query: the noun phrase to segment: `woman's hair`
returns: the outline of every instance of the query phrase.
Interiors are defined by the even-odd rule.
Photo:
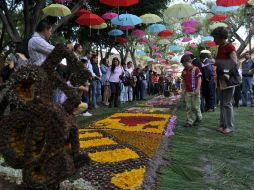
[[[25,55],[26,55],[27,51],[26,53],[26,49],[24,43],[20,42],[19,42],[17,43],[16,44],[16,53],[21,53]]]
[[[214,29],[211,34],[212,37],[213,35],[213,37],[218,39],[225,40],[228,38],[228,32],[227,28],[223,27],[219,27],[215,29]]]
[[[120,63],[120,62],[118,58],[116,57],[115,56],[112,60],[111,72],[114,72],[116,67],[116,65],[114,61],[114,60],[118,60],[119,65]]]
[[[75,44],[74,47],[74,51],[75,51],[82,45],[80,44]]]
[[[46,28],[47,30],[51,28],[52,26],[48,21],[44,20],[43,20],[39,22],[36,28],[36,32],[40,32],[39,33],[44,31]]]
[[[97,55],[99,54],[93,54],[91,58],[92,65],[94,63],[94,59],[99,56]]]

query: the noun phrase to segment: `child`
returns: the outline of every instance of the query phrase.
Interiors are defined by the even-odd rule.
[[[184,68],[182,75],[184,85],[183,86],[184,96],[186,105],[187,123],[183,126],[186,127],[192,127],[192,125],[197,125],[201,122],[202,118],[202,116],[200,108],[200,93],[201,79],[201,75],[202,75],[198,67],[193,66],[191,57],[188,55],[183,55],[181,59],[181,63],[183,64]],[[195,118],[193,118],[193,115],[195,115]]]

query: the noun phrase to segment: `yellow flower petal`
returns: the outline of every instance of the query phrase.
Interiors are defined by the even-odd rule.
[[[81,140],[80,143],[80,148],[86,148],[100,146],[111,145],[113,145],[118,144],[116,142],[108,138],[99,138],[101,139],[96,139],[84,141]]]

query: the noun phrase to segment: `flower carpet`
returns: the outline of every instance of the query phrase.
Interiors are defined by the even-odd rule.
[[[80,146],[82,150],[87,153],[91,160],[91,164],[81,170],[82,176],[85,180],[90,182],[96,189],[128,189],[133,190],[141,188],[145,179],[146,174],[153,160],[156,156],[161,146],[162,139],[164,139],[173,135],[174,124],[176,119],[172,114],[171,109],[166,106],[160,105],[160,108],[153,107],[154,111],[149,111],[149,109],[143,109],[143,112],[138,112],[142,107],[131,108],[132,111],[124,113],[116,113],[108,117],[98,121],[88,127],[89,128],[79,129]],[[171,106],[176,106],[177,101],[175,101]],[[149,101],[151,102],[157,102],[158,98],[154,100]],[[159,101],[162,102],[161,97]]]

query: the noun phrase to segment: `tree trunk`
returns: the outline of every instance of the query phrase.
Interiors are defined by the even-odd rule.
[[[107,52],[106,51],[105,58],[109,58],[110,55],[113,48],[112,45]]]
[[[137,64],[135,54],[135,48],[134,51],[132,51],[134,50],[130,51],[130,53],[132,60],[133,63],[135,68],[136,68]]]
[[[0,52],[3,50],[4,46],[3,47],[4,38],[6,30],[5,29],[5,25],[3,25],[3,26],[0,39]]]

